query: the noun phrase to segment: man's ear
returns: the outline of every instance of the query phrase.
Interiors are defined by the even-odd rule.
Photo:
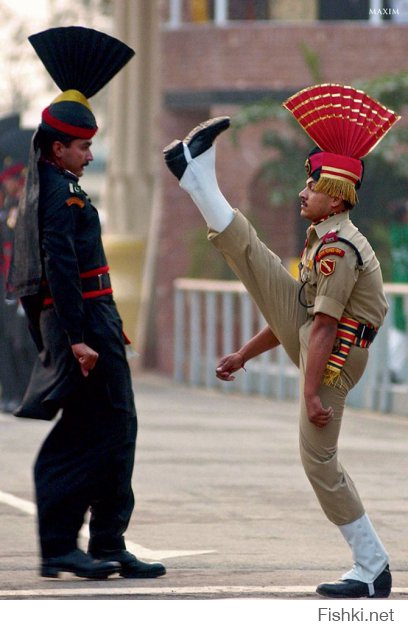
[[[332,197],[331,200],[331,207],[333,211],[333,212],[337,212],[342,209],[343,209],[344,203],[343,199],[339,197]]]
[[[59,158],[60,156],[61,158],[63,147],[64,149],[64,144],[60,141],[59,140],[55,140],[52,145],[52,150],[54,155]]]

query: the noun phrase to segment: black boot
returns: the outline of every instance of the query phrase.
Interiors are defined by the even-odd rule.
[[[76,576],[91,579],[105,579],[110,575],[120,572],[120,564],[116,562],[106,561],[98,561],[81,550],[77,549],[66,554],[55,557],[43,559],[41,569],[41,577],[58,578],[60,573],[67,572],[75,574]]]
[[[318,594],[328,598],[339,598],[343,599],[350,598],[386,598],[390,595],[392,584],[392,577],[388,565],[376,579],[373,584],[373,594],[369,593],[369,585],[364,582],[352,579],[346,579],[331,583],[320,584],[316,590]]]
[[[141,561],[128,551],[123,549],[108,551],[110,550],[105,550],[100,552],[94,551],[92,552],[92,556],[101,560],[119,563],[120,567],[119,572],[120,576],[124,578],[137,578],[141,579],[145,578],[156,578],[166,574],[166,567],[161,563],[157,562],[149,563]]]
[[[184,155],[183,143],[188,146],[192,158],[199,156],[211,147],[214,141],[219,134],[230,126],[230,118],[226,116],[210,119],[200,124],[191,131],[182,142],[179,140],[175,140],[163,149],[165,161],[170,171],[180,180],[185,172],[187,166],[187,162]]]

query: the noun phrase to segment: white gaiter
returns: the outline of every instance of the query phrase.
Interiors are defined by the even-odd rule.
[[[342,579],[354,579],[368,584],[369,591],[370,595],[374,594],[373,582],[385,568],[389,561],[388,555],[371,522],[365,513],[363,516],[349,524],[339,526],[340,531],[351,548],[353,555],[354,564],[352,569],[342,576]]]
[[[215,147],[214,145],[196,158],[192,158],[187,145],[183,143],[185,157],[188,165],[180,181],[180,187],[187,191],[203,216],[208,226],[218,232],[223,232],[231,222],[234,216],[234,211],[221,192],[218,185],[215,169]]]

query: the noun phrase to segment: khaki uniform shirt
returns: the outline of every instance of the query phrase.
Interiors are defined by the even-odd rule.
[[[308,228],[306,245],[302,256],[300,268],[300,282],[305,283],[302,301],[313,306],[308,309],[309,314],[324,313],[339,320],[343,316],[354,318],[360,322],[380,327],[389,308],[384,294],[382,274],[379,263],[372,248],[367,240],[350,220],[348,212],[343,212]],[[357,255],[352,246],[337,239],[339,237],[344,238],[356,247],[362,258],[362,266],[359,266]],[[323,245],[319,250],[319,246],[326,240]]]

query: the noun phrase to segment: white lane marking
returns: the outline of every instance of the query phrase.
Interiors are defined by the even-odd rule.
[[[13,495],[9,493],[4,492],[0,490],[0,502],[16,508],[30,515],[36,516],[36,508],[35,504],[30,501],[22,499]]]
[[[216,553],[216,550],[151,550],[131,541],[127,541],[126,545],[128,550],[143,559],[156,560],[162,560],[168,558],[180,557]],[[32,516],[36,516],[36,507],[34,503],[30,501],[22,499],[12,494],[4,492],[0,490],[0,503],[6,504]],[[85,539],[89,539],[89,532],[88,527],[85,523],[80,532],[80,536]]]
[[[49,599],[60,597],[75,598],[83,598],[96,596],[125,597],[140,595],[145,596],[150,595],[158,597],[166,595],[202,595],[236,595],[244,597],[254,596],[292,594],[316,595],[315,586],[302,586],[298,585],[280,586],[235,586],[221,585],[217,586],[193,587],[136,587],[116,587],[68,588],[62,588],[11,590],[0,590],[0,598],[6,598],[15,599],[20,598],[41,597]],[[392,595],[408,595],[408,587],[393,588]],[[114,581],[115,577],[110,579]]]

